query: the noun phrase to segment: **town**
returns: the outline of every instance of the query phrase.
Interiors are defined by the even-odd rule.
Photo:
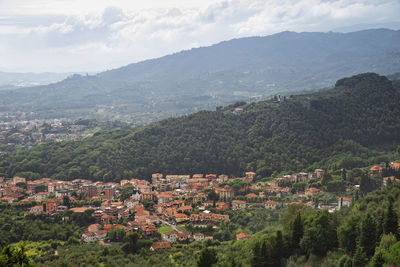
[[[119,183],[109,182],[94,182],[83,179],[77,179],[70,181],[62,181],[46,178],[31,181],[21,177],[6,179],[0,176],[0,201],[7,203],[32,203],[25,215],[32,214],[60,215],[67,219],[70,213],[85,213],[93,217],[93,223],[83,230],[81,236],[82,242],[98,241],[103,244],[113,240],[118,233],[128,234],[135,231],[144,239],[156,241],[151,245],[150,250],[169,248],[176,243],[200,242],[214,237],[201,232],[216,228],[230,221],[229,211],[238,211],[257,206],[267,210],[280,210],[292,205],[303,205],[315,209],[327,209],[331,212],[350,205],[358,195],[361,186],[356,184],[347,187],[339,194],[328,188],[326,193],[316,184],[335,177],[321,169],[317,169],[310,173],[303,172],[255,182],[256,172],[246,172],[244,177],[234,178],[224,174],[164,175],[160,173],[153,174],[150,181],[137,179],[123,180]],[[380,188],[392,183],[398,181],[395,176],[383,177],[384,167],[377,165],[369,168],[368,176],[381,178]],[[237,241],[251,238],[251,233],[241,232],[236,234]],[[389,166],[391,170],[399,172],[400,162],[392,162]],[[341,174],[346,176],[344,169]]]
[[[47,142],[75,141],[92,136],[96,131],[114,128],[117,127],[128,127],[130,124],[118,122],[99,122],[95,120],[83,119],[73,121],[66,119],[22,119],[8,115],[5,115],[0,112],[0,156],[5,155],[13,151],[16,146],[20,146],[29,148],[35,145]]]

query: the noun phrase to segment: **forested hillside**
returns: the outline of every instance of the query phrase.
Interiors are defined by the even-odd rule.
[[[280,171],[297,171],[310,168],[322,167],[335,169],[339,167],[353,168],[376,162],[387,161],[386,153],[397,150],[400,139],[400,92],[386,77],[369,73],[339,80],[334,89],[306,95],[294,96],[283,102],[272,100],[248,104],[240,103],[213,111],[202,111],[191,115],[166,120],[140,128],[103,132],[81,141],[43,144],[29,150],[19,149],[13,156],[0,160],[0,176],[24,175],[28,177],[40,176],[64,179],[84,178],[108,181],[132,177],[148,178],[151,173],[225,173],[239,176],[246,170],[252,170],[264,177]],[[237,115],[232,111],[239,106],[244,110]]]
[[[269,36],[244,38],[227,41],[208,47],[197,48],[155,59],[145,61],[90,76],[75,75],[55,84],[0,92],[0,112],[26,112],[26,118],[70,118],[75,119],[85,117],[109,120],[119,119],[142,123],[182,114],[187,114],[203,109],[213,109],[217,106],[229,104],[242,99],[261,99],[278,93],[329,87],[339,78],[369,71],[381,74],[390,74],[400,70],[400,31],[381,29],[375,29],[349,33],[321,33],[315,32],[307,33],[283,32]]]

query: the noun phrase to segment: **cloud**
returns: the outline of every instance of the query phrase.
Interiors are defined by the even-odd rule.
[[[59,5],[46,9],[51,15],[42,12],[39,3],[33,0],[31,5],[17,6],[11,1],[4,0],[9,4],[0,8],[0,42],[4,48],[0,52],[0,69],[31,71],[74,71],[107,69],[197,46],[204,46],[228,39],[256,35],[267,35],[286,30],[303,31],[327,31],[337,28],[343,28],[358,24],[388,23],[399,20],[400,2],[396,0],[371,1],[365,0],[255,0],[205,1],[203,6],[194,6],[198,1],[172,1],[175,6],[161,6],[166,1],[152,1],[153,6],[149,8],[138,8],[133,4],[128,6],[119,1],[113,1],[113,5],[108,5],[110,1],[98,0],[92,8],[88,5],[76,10],[79,6],[73,0],[72,8],[67,8],[67,1],[56,1]],[[19,10],[26,11],[19,14]]]

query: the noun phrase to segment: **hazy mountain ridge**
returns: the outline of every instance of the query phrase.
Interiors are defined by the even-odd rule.
[[[45,86],[0,92],[0,104],[3,111],[15,110],[34,111],[36,116],[50,117],[62,113],[73,117],[94,117],[100,119],[127,119],[141,123],[160,119],[175,115],[190,113],[200,109],[213,109],[217,106],[224,105],[243,99],[261,99],[274,94],[330,86],[339,78],[363,72],[376,72],[382,74],[390,74],[400,70],[400,31],[380,29],[347,33],[304,33],[286,32],[264,37],[253,37],[230,40],[208,47],[197,48],[156,59],[148,60],[91,76],[73,76],[61,82]]]

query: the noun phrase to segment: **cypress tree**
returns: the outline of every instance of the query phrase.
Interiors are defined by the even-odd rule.
[[[397,236],[398,230],[398,217],[396,213],[393,208],[393,199],[389,199],[389,204],[385,213],[385,216],[383,224],[383,229],[385,234],[393,233],[393,234]]]
[[[292,244],[292,248],[295,249],[300,248],[299,243],[300,245],[300,241],[303,236],[304,232],[302,219],[300,214],[299,212],[293,222],[291,238]]]
[[[365,253],[367,257],[371,257],[374,253],[376,245],[376,226],[374,221],[370,214],[367,214],[363,221],[361,222],[360,233],[360,246],[363,247]]]

